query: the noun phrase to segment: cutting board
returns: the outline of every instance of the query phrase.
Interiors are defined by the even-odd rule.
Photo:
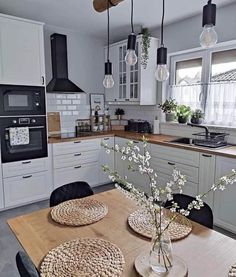
[[[60,113],[58,112],[49,112],[47,113],[48,125],[48,131],[50,136],[58,134],[61,132],[61,126],[60,117]]]

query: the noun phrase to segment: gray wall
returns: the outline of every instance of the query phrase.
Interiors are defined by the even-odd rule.
[[[104,71],[103,67],[104,61],[104,52],[103,48],[104,42],[102,39],[98,39],[93,37],[86,36],[74,31],[53,26],[46,25],[44,34],[45,38],[45,56],[46,74],[47,84],[51,79],[52,74],[51,61],[51,54],[50,35],[53,33],[59,33],[67,35],[68,60],[68,64],[69,78],[87,93],[103,93],[104,91],[102,83],[104,76]]]
[[[165,30],[164,37],[165,35],[165,44],[168,48],[169,53],[192,48],[200,47],[199,41],[199,37],[202,30],[201,26],[202,22],[202,15],[198,15],[178,22],[173,24],[167,25],[164,30]],[[219,38],[219,42],[222,42],[236,39],[236,2],[229,5],[217,9],[217,19],[216,28]],[[160,37],[160,30],[153,30],[151,34],[155,37]]]

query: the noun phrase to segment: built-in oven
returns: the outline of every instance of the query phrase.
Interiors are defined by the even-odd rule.
[[[46,116],[21,117],[0,117],[0,126],[1,148],[1,153],[2,163],[24,160],[47,157],[48,153],[47,146],[47,133]]]
[[[28,115],[26,116],[35,115],[45,115],[46,110],[45,109],[45,87],[28,86],[4,85],[0,85],[0,116],[9,116]]]

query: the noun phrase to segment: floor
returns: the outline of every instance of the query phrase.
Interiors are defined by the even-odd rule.
[[[30,213],[37,210],[44,208],[49,207],[49,201],[44,201],[37,203],[5,211],[0,213],[0,277],[19,277],[17,269],[15,265],[15,256],[18,251],[23,249],[18,242],[6,223],[7,219],[12,218],[24,214]],[[98,193],[115,188],[113,184],[109,184],[107,185],[101,186],[93,189],[95,193]]]
[[[22,248],[9,228],[6,222],[7,219],[16,217],[17,216],[35,211],[49,206],[49,201],[43,201],[38,203],[32,204],[14,209],[8,210],[0,213],[0,277],[19,277],[17,269],[15,265],[15,256],[18,251],[23,249]],[[95,193],[98,193],[109,190],[114,188],[114,184],[110,184],[102,186],[93,189]],[[236,239],[236,235],[229,232],[221,229],[215,226],[215,230],[235,239]]]

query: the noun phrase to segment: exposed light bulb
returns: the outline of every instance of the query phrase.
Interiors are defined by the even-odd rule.
[[[158,64],[157,67],[155,74],[155,76],[156,80],[162,82],[168,80],[169,76],[169,71],[167,65],[168,64]]]
[[[202,32],[200,36],[200,43],[203,48],[208,48],[212,47],[216,44],[218,40],[218,36],[215,30],[215,26],[212,24],[210,25],[205,25]]]
[[[105,75],[103,82],[103,86],[107,89],[109,89],[113,87],[114,85],[114,83],[113,76],[109,74],[110,75]]]
[[[125,57],[126,64],[130,66],[134,66],[137,62],[138,59],[136,53],[135,54],[135,50],[132,49],[128,49]]]

